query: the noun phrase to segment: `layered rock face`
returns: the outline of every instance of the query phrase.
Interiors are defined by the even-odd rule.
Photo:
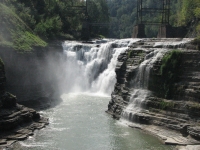
[[[21,140],[25,139],[30,135],[32,135],[34,130],[43,128],[44,126],[48,124],[48,120],[42,117],[34,110],[30,108],[25,107],[16,103],[17,99],[16,96],[13,95],[5,91],[6,81],[4,66],[2,61],[0,61],[0,148],[3,147],[7,146],[17,141],[17,140]]]
[[[173,97],[169,99],[166,99],[165,96],[166,91],[162,88],[164,83],[163,84],[163,79],[160,73],[160,69],[162,64],[162,57],[157,59],[154,62],[150,70],[148,83],[147,90],[151,92],[140,102],[134,102],[134,109],[141,108],[137,111],[129,112],[126,117],[129,121],[141,123],[147,125],[154,125],[163,127],[167,129],[171,129],[180,132],[184,137],[189,135],[194,138],[199,139],[200,137],[200,129],[199,125],[200,119],[200,71],[200,51],[195,50],[196,46],[189,43],[185,44],[169,44],[173,41],[178,42],[180,39],[173,39],[171,42],[170,39],[146,39],[138,42],[129,47],[129,48],[126,52],[121,54],[118,59],[118,63],[116,69],[116,74],[117,82],[113,91],[111,100],[109,103],[107,112],[115,118],[120,119],[124,114],[124,110],[134,101],[133,92],[136,87],[132,84],[137,75],[139,67],[141,63],[149,53],[156,49],[161,51],[163,48],[168,49],[179,49],[181,52],[181,59],[179,69],[182,71],[179,74],[178,79],[173,85]],[[163,40],[168,40],[169,45],[162,45]],[[156,44],[157,42],[162,44]]]
[[[138,66],[144,59],[144,57],[146,53],[145,51],[141,49],[139,50],[135,50],[133,49],[135,48],[131,47],[125,52],[120,54],[118,58],[118,62],[115,70],[116,74],[117,82],[115,85],[114,90],[111,95],[111,101],[109,102],[108,109],[108,113],[111,113],[115,118],[119,119],[124,107],[128,105],[131,95],[131,85],[130,85],[132,77],[134,77],[136,74],[138,67]]]

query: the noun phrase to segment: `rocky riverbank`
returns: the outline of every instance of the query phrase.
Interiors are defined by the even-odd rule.
[[[40,114],[33,109],[29,108],[26,107],[18,104],[16,96],[13,95],[8,92],[6,92],[6,80],[4,66],[2,59],[0,62],[0,149],[3,148],[10,146],[12,144],[17,141],[26,139],[28,136],[33,135],[34,130],[44,128],[48,123],[48,119],[46,118],[41,117]]]
[[[199,140],[200,138],[200,128],[199,124],[200,120],[200,106],[199,102],[200,94],[200,69],[199,71],[200,64],[199,60],[200,56],[200,51],[196,49],[197,46],[188,41],[183,42],[182,39],[143,39],[130,46],[127,51],[121,54],[118,58],[118,63],[115,71],[117,76],[117,82],[113,91],[111,100],[109,103],[107,112],[117,119],[119,119],[128,105],[132,103],[130,100],[135,87],[132,84],[137,75],[140,64],[144,61],[146,56],[155,50],[169,49],[178,49],[181,53],[181,57],[178,68],[182,71],[178,75],[177,80],[173,84],[173,97],[169,98],[165,97],[167,92],[163,85],[165,80],[162,76],[160,72],[162,64],[162,58],[165,54],[154,62],[150,70],[147,90],[150,92],[146,98],[140,102],[135,102],[134,104],[135,108],[140,108],[140,111],[128,113],[127,119],[131,122],[138,123],[143,125],[141,128],[160,137],[166,144],[185,145],[193,145],[200,144]],[[167,134],[172,132],[174,134]],[[133,102],[134,98],[132,98]]]
[[[34,131],[35,130],[43,128],[48,124],[48,119],[41,116],[35,109],[43,109],[49,107],[54,99],[58,100],[57,99],[57,95],[59,95],[58,85],[59,83],[59,79],[57,75],[59,69],[58,64],[62,62],[60,62],[60,56],[62,53],[62,49],[61,42],[55,41],[57,42],[51,42],[48,47],[44,48],[38,47],[34,48],[33,51],[29,52],[20,53],[11,48],[0,47],[0,55],[2,59],[0,66],[1,66],[0,71],[0,132],[0,149],[9,146],[13,143],[17,141],[26,139],[28,136],[33,135]],[[12,94],[8,93],[11,92]]]

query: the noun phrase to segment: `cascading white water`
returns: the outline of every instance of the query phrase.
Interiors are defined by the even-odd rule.
[[[154,46],[155,47],[163,47],[167,48],[171,47],[175,48],[179,48],[183,47],[186,43],[190,42],[194,39],[190,38],[182,38],[184,39],[180,38],[171,38],[173,39],[167,38],[169,39],[163,39],[159,41],[161,42],[156,42]]]
[[[150,71],[151,69],[156,60],[161,59],[164,54],[170,50],[164,49],[157,49],[150,52],[150,53],[146,55],[145,60],[139,65],[137,74],[135,78],[133,79],[131,84],[134,89],[131,96],[129,103],[129,104],[123,111],[122,115],[122,119],[124,119],[130,121],[134,121],[134,114],[135,114],[140,111],[141,111],[141,106],[142,102],[146,100],[146,98],[150,96],[151,94],[152,93],[148,90],[148,86]]]
[[[166,52],[172,50],[167,48],[172,48],[177,47],[175,48],[180,48],[184,45],[194,39],[189,38],[187,39],[160,39],[160,42],[155,42],[153,46],[151,46],[155,48],[154,50],[149,49],[150,53],[146,55],[145,59],[140,65],[138,68],[138,71],[136,76],[132,81],[132,83],[131,83],[134,90],[133,90],[128,106],[123,110],[121,119],[123,120],[134,121],[134,115],[142,110],[141,106],[142,102],[146,100],[151,94],[151,93],[148,89],[149,76],[151,68],[152,68],[156,60],[161,59]],[[162,48],[156,49],[156,46],[157,47],[164,47]],[[147,51],[148,51],[148,49],[144,49]]]
[[[104,40],[104,43],[96,42],[93,44],[83,44],[85,43],[67,41],[63,44],[64,52],[66,59],[66,61],[63,67],[65,71],[65,75],[63,83],[63,87],[69,92],[88,92],[105,94],[110,95],[114,88],[114,85],[116,81],[115,74],[115,68],[117,63],[117,59],[120,53],[124,52],[128,48],[129,44],[132,44],[140,39],[124,39],[122,40]]]

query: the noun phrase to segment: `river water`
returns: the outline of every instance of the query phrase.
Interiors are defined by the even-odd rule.
[[[45,116],[50,118],[50,123],[47,127],[39,131],[36,131],[36,134],[27,140],[15,145],[14,149],[17,150],[170,150],[173,148],[167,145],[163,145],[159,140],[154,137],[144,133],[137,129],[133,129],[127,126],[122,122],[115,120],[108,115],[105,111],[110,97],[101,96],[93,94],[81,93],[71,93],[62,95],[62,102],[58,105],[53,108],[40,112]]]
[[[130,128],[122,121],[115,120],[105,112],[107,110],[107,106],[110,100],[110,96],[116,82],[115,68],[117,63],[117,59],[120,53],[125,52],[129,45],[141,39],[105,40],[101,41],[97,41],[92,44],[86,44],[74,41],[66,41],[63,45],[63,64],[56,67],[61,67],[62,72],[59,72],[58,77],[59,77],[58,81],[60,86],[60,90],[65,94],[61,95],[62,101],[54,107],[39,112],[44,116],[49,118],[50,124],[45,128],[39,131],[25,141],[20,142],[14,145],[12,149],[19,150],[171,150],[173,147],[162,144],[159,140],[154,137],[144,133],[137,129]]]

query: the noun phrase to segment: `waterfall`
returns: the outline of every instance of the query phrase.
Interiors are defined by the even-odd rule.
[[[68,92],[83,92],[98,93],[103,94],[110,95],[114,88],[114,84],[116,83],[116,79],[115,68],[117,63],[117,59],[120,53],[125,52],[130,44],[138,41],[140,39],[134,39],[112,40],[108,40],[106,39],[102,41],[95,41],[91,44],[71,41],[64,41],[63,45],[65,60],[63,67],[64,74],[62,86]]]
[[[154,47],[158,47],[173,48],[180,48],[184,47],[185,44],[192,41],[194,39],[190,38],[182,38],[184,39],[180,38],[174,38],[170,39],[169,37],[168,39],[162,38],[164,39],[160,39],[160,41],[155,43],[154,46]]]
[[[151,70],[156,61],[160,61],[164,55],[165,54],[170,51],[174,49],[179,49],[181,50],[185,45],[193,40],[194,39],[188,38],[182,39],[178,38],[174,39],[168,39],[162,38],[164,39],[142,39],[141,43],[143,43],[141,45],[137,45],[137,48],[131,50],[141,50],[146,51],[146,55],[144,61],[138,66],[136,74],[132,80],[130,84],[131,86],[131,97],[130,97],[128,105],[124,108],[121,114],[121,120],[126,122],[124,123],[131,122],[137,122],[137,117],[141,115],[138,113],[142,113],[145,111],[142,107],[143,102],[149,98],[152,94],[148,89],[148,85],[150,78],[149,78]]]
[[[161,59],[166,52],[170,50],[164,49],[156,49],[152,51],[145,56],[145,60],[139,65],[138,69],[137,74],[133,80],[132,78],[131,84],[133,88],[133,91],[130,98],[128,106],[123,110],[121,118],[125,120],[132,121],[130,122],[134,121],[134,115],[142,110],[141,106],[142,102],[146,100],[151,94],[151,91],[148,90],[149,77],[151,68],[152,68],[156,60]]]

